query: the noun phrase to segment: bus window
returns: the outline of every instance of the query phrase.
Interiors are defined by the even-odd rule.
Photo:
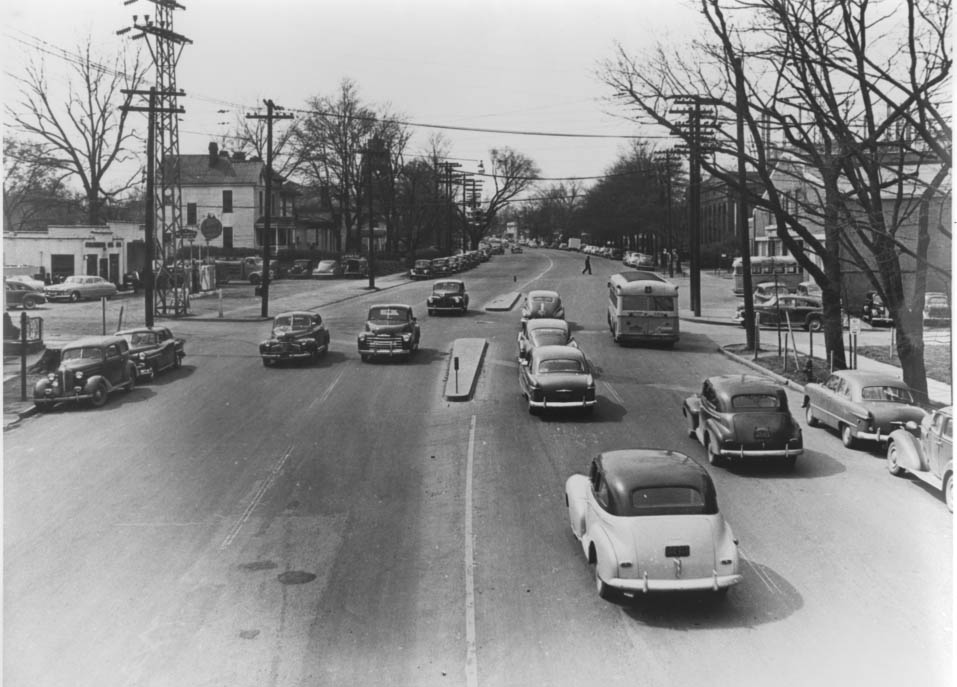
[[[785,272],[785,265],[779,263],[774,265],[774,272],[778,274],[784,274]]]

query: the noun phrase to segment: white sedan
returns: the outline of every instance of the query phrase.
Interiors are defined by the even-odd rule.
[[[632,596],[639,593],[679,591],[710,591],[721,595],[740,581],[738,545],[730,526],[719,512],[714,485],[707,471],[685,455],[675,451],[656,449],[609,450],[592,459],[588,475],[573,475],[566,481],[565,496],[572,532],[580,542],[588,562],[593,565],[597,592],[602,599],[611,599],[619,592]]]

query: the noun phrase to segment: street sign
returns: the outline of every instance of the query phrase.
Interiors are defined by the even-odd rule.
[[[221,235],[223,227],[221,222],[216,218],[210,215],[201,222],[200,230],[206,240],[209,241],[218,237]]]
[[[851,334],[855,335],[859,335],[861,331],[861,319],[856,317],[851,317],[849,320],[849,329]]]
[[[176,232],[176,237],[190,241],[196,240],[198,231],[189,229],[184,229]]]

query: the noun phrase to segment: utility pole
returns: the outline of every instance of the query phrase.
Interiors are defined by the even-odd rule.
[[[154,325],[155,281],[153,266],[157,241],[156,232],[155,183],[156,157],[155,151],[156,133],[156,114],[167,109],[158,105],[158,89],[154,86],[147,91],[133,90],[122,90],[125,95],[148,95],[148,107],[125,105],[120,108],[125,111],[147,111],[148,118],[145,217],[145,267],[143,272],[145,325],[150,328]],[[181,107],[175,106],[174,113],[180,113],[184,111]]]
[[[267,110],[267,115],[249,114],[245,115],[247,119],[265,119],[267,124],[267,145],[264,213],[263,250],[263,271],[261,283],[261,317],[268,317],[268,297],[270,277],[271,212],[272,202],[272,187],[273,173],[272,166],[273,156],[272,141],[273,119],[293,119],[292,114],[275,114],[274,110],[283,110],[283,108],[274,104],[272,100],[264,100]]]
[[[744,119],[743,112],[747,105],[744,84],[744,75],[740,57],[731,56],[735,75],[736,95],[736,108],[737,166],[739,189],[738,200],[737,223],[741,252],[744,295],[744,308],[747,349],[755,351],[754,305],[750,255],[751,250],[747,214],[747,192],[748,188],[745,162]]]
[[[461,166],[461,163],[443,162],[438,165],[444,169],[446,184],[447,218],[446,233],[446,250],[450,256],[452,252],[452,170]]]
[[[368,190],[369,200],[369,282],[368,286],[370,290],[375,289],[375,240],[374,221],[373,184],[374,174],[380,171],[382,166],[381,161],[387,155],[381,140],[377,135],[373,135],[366,147],[362,150],[363,162],[368,172],[369,184]],[[361,221],[359,227],[361,245]]]
[[[667,252],[668,256],[667,260],[669,271],[669,277],[674,278],[674,261],[673,257],[674,247],[674,234],[672,210],[672,176],[673,166],[672,161],[675,153],[674,149],[669,149],[658,153],[658,157],[664,160],[665,170],[664,176],[666,195],[667,225]]]

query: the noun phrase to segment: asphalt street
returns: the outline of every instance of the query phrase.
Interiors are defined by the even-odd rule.
[[[184,367],[110,400],[105,407],[65,409],[28,417],[4,433],[4,681],[14,686],[316,685],[785,685],[951,685],[953,524],[938,494],[915,480],[892,478],[878,450],[847,450],[833,432],[805,427],[805,451],[793,473],[771,465],[713,469],[681,421],[681,403],[708,375],[747,370],[717,349],[744,337],[740,328],[683,320],[681,340],[674,350],[614,346],[605,324],[605,278],[621,264],[593,259],[594,276],[582,276],[580,256],[554,250],[501,256],[463,275],[475,305],[527,288],[554,288],[563,295],[576,338],[597,369],[599,405],[594,415],[529,415],[517,387],[517,310],[430,317],[424,313],[430,282],[384,281],[383,290],[330,298],[322,285],[276,285],[274,308],[317,308],[332,333],[331,351],[315,365],[263,368],[256,347],[270,325],[238,306],[169,324],[187,340]],[[741,543],[744,579],[723,601],[681,596],[609,603],[598,598],[589,566],[570,531],[563,498],[564,482],[600,450],[655,446],[685,452],[714,474],[721,509]],[[383,301],[412,303],[422,325],[422,349],[410,362],[361,363],[354,347],[369,303]],[[452,342],[468,337],[487,341],[472,400],[451,402],[444,397]],[[109,322],[122,312],[135,322],[136,305],[122,300],[109,302]],[[99,304],[50,306],[86,309],[86,325],[96,331]]]

